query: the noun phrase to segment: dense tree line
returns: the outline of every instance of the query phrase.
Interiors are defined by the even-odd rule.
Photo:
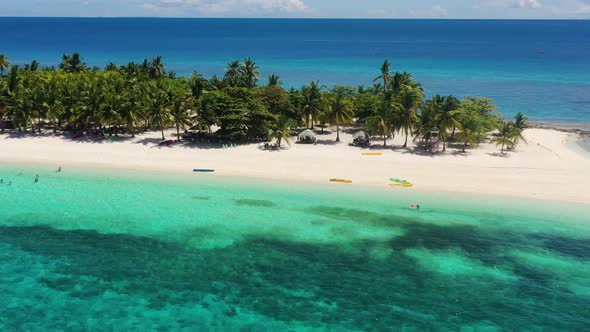
[[[330,125],[336,129],[338,141],[342,126],[354,125],[364,128],[373,136],[380,136],[386,146],[387,139],[397,134],[405,136],[405,147],[410,136],[427,141],[435,130],[445,150],[450,139],[472,147],[485,140],[492,131],[499,130],[499,135],[493,139],[503,147],[511,148],[521,139],[525,118],[519,114],[515,122],[503,122],[490,99],[466,97],[462,100],[449,96],[435,95],[427,99],[421,85],[407,72],[391,72],[391,64],[386,60],[371,87],[322,86],[319,82],[313,81],[299,89],[284,90],[278,75],[269,75],[266,85],[259,85],[259,66],[251,59],[230,61],[223,76],[214,75],[208,79],[197,72],[186,78],[166,70],[161,57],[121,66],[109,64],[103,68],[89,68],[78,53],[63,56],[59,68],[41,68],[37,60],[22,67],[10,65],[6,56],[0,54],[0,119],[3,127],[9,121],[19,130],[39,132],[44,128],[93,135],[135,134],[144,130],[159,129],[165,140],[164,128],[175,127],[179,138],[182,129],[191,129],[216,140],[238,142],[275,138],[279,143],[289,138],[290,129]]]

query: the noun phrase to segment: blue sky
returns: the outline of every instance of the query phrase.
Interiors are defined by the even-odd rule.
[[[150,16],[173,17],[298,17],[361,18],[547,18],[551,19],[564,18],[590,18],[590,0],[409,0],[235,0],[0,0],[0,16]]]

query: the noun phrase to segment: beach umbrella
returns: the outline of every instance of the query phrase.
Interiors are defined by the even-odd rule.
[[[361,130],[362,131],[359,131],[353,134],[353,139],[362,138],[364,139],[368,137],[367,136],[365,132]]]
[[[307,137],[311,138],[315,138],[317,134],[312,130],[308,129],[307,129],[303,131],[297,135],[301,138],[307,138]]]

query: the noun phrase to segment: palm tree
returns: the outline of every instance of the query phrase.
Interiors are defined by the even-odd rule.
[[[37,71],[39,68],[39,62],[35,60],[34,60],[30,63],[32,64],[26,64],[24,68],[26,70],[28,70],[32,72]]]
[[[267,86],[271,87],[276,86],[280,86],[282,83],[279,78],[280,77],[274,74],[270,74],[268,78],[268,82]]]
[[[209,84],[206,78],[202,75],[196,72],[194,72],[189,78],[189,85],[191,92],[192,96],[196,99],[199,99],[202,95],[207,89]]]
[[[88,133],[92,126],[96,131],[100,124],[100,118],[105,102],[105,94],[106,84],[102,77],[94,76],[85,78],[82,82],[82,89],[80,101],[82,105],[81,110],[77,115],[76,113],[77,120]]]
[[[492,139],[492,142],[496,143],[496,146],[501,145],[501,154],[505,154],[504,150],[504,146],[509,147],[513,144],[513,123],[509,122],[503,122],[500,128],[498,135]]]
[[[222,79],[220,78],[216,75],[212,75],[208,82],[209,86],[214,90],[221,90],[225,88],[228,84],[228,82],[226,79]]]
[[[169,95],[163,88],[160,84],[152,84],[150,88],[151,92],[150,101],[150,120],[157,125],[161,132],[162,140],[165,140],[164,129],[169,124],[170,118],[170,99]]]
[[[163,62],[162,61],[162,56],[156,56],[151,62],[149,65],[149,69],[148,70],[149,76],[153,79],[158,79],[163,77],[167,74],[166,73]]]
[[[301,91],[302,93],[301,110],[305,123],[307,127],[313,129],[314,127],[314,121],[319,115],[322,109],[323,99],[321,90],[318,81],[313,81],[308,85],[303,87]]]
[[[239,84],[241,76],[241,65],[240,61],[236,60],[234,60],[229,62],[225,70],[225,74],[224,79],[230,86],[235,87]]]
[[[187,99],[183,94],[178,92],[174,93],[169,93],[171,100],[171,107],[170,114],[175,124],[176,129],[177,133],[177,141],[180,141],[180,125],[190,125],[193,117],[191,113],[190,104],[192,104],[192,97]]]
[[[461,116],[461,111],[462,110],[455,108],[459,106],[451,99],[455,97],[449,96],[450,97],[445,97],[443,105],[439,111],[435,116],[435,120],[437,121],[440,131],[440,134],[443,141],[443,151],[446,151],[446,145],[449,131],[461,126],[460,120]]]
[[[464,142],[462,149],[462,152],[466,152],[466,148],[467,146],[471,146],[473,147],[477,145],[479,138],[479,133],[475,131],[470,128],[462,128],[460,132],[458,132],[456,136],[460,141]]]
[[[4,74],[5,70],[8,69],[9,65],[9,61],[8,57],[4,54],[0,54],[0,73]]]
[[[42,91],[43,95],[43,101],[42,106],[45,116],[50,122],[53,128],[53,132],[55,133],[57,129],[57,124],[64,113],[64,108],[61,99],[61,93],[59,90],[59,77],[53,76],[47,83],[45,87]]]
[[[381,135],[383,138],[383,146],[386,147],[387,145],[387,138],[393,134],[391,123],[392,123],[392,116],[390,107],[384,106],[385,107],[380,107],[378,113],[365,119],[365,124],[371,135]]]
[[[417,88],[421,88],[420,84],[414,81],[411,74],[406,72],[400,73],[401,72],[396,72],[391,79],[391,88],[395,96],[396,95],[401,92],[401,89],[405,86],[411,86]]]
[[[519,141],[527,142],[522,133],[523,131],[514,124],[513,123],[511,129],[510,133],[510,137],[512,141],[512,143],[510,147],[510,149],[512,149],[517,145]]]
[[[248,58],[243,63],[240,69],[240,73],[244,86],[251,89],[255,87],[257,82],[259,78],[259,68],[256,64],[252,59]]]
[[[331,97],[329,103],[329,111],[328,116],[331,123],[336,125],[337,130],[337,134],[336,141],[339,142],[340,141],[339,132],[339,126],[347,124],[351,122],[353,115],[353,105],[347,92],[347,88],[340,86],[335,86],[331,92]]]
[[[518,112],[515,117],[514,126],[519,129],[522,130],[523,130],[526,128],[527,124],[527,118],[520,112]]]
[[[407,85],[403,85],[401,90],[394,103],[393,108],[395,110],[394,117],[394,127],[405,134],[405,142],[403,148],[407,147],[409,133],[413,130],[418,120],[418,109],[422,104],[424,95],[421,89]]]
[[[277,120],[273,129],[270,129],[268,135],[269,139],[276,139],[279,149],[283,140],[287,142],[288,145],[290,145],[289,139],[291,138],[290,129],[293,124],[292,120],[284,116],[280,116]]]
[[[391,75],[390,71],[391,63],[387,60],[385,60],[381,67],[381,74],[374,79],[373,82],[375,82],[379,80],[383,80],[383,88],[384,92],[386,92],[391,82]]]
[[[62,69],[67,72],[71,72],[75,73],[83,71],[86,69],[86,63],[83,62],[79,53],[73,53],[71,56],[66,54],[65,53],[62,57],[62,61],[60,65],[60,69]]]

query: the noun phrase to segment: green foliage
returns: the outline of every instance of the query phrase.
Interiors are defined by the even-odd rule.
[[[341,86],[334,86],[330,91],[328,98],[328,116],[330,123],[335,124],[337,128],[337,134],[336,141],[340,141],[339,130],[341,125],[345,125],[352,122],[353,112],[353,105],[351,97],[353,93],[352,88]]]
[[[0,73],[4,74],[4,72],[9,66],[9,61],[8,57],[4,54],[0,54]]]
[[[514,124],[517,129],[524,130],[527,126],[527,117],[526,117],[522,114],[524,113],[518,112],[515,116]]]
[[[514,122],[502,122],[500,126],[498,134],[492,140],[496,145],[501,146],[501,153],[504,154],[504,149],[506,148],[511,149],[515,148],[519,141],[523,141],[526,142],[522,134],[522,130],[515,126]]]
[[[286,141],[289,146],[290,144],[291,132],[291,128],[296,123],[292,120],[285,116],[279,116],[268,133],[268,138],[272,140],[276,140],[278,146],[280,149],[282,141]]]
[[[374,80],[381,82],[369,88],[336,86],[328,90],[315,80],[299,89],[283,90],[278,76],[270,74],[267,86],[256,86],[259,79],[259,66],[251,59],[229,62],[222,78],[213,74],[209,79],[195,72],[189,77],[176,77],[175,72],[167,71],[161,56],[139,62],[118,66],[110,62],[103,70],[96,68],[89,69],[78,53],[62,56],[60,69],[42,68],[36,60],[22,68],[13,65],[9,68],[8,58],[0,54],[0,70],[8,73],[0,76],[0,122],[12,121],[18,129],[39,132],[47,125],[53,129],[93,135],[135,134],[145,130],[159,130],[165,140],[165,128],[174,127],[179,140],[181,128],[194,128],[212,140],[235,141],[261,140],[270,137],[284,142],[291,128],[297,126],[331,125],[336,127],[338,141],[341,127],[355,122],[365,127],[370,134],[381,136],[385,146],[388,138],[398,131],[408,137],[411,133],[426,140],[431,129],[438,128],[444,143],[453,135],[466,146],[474,147],[485,139],[489,133],[498,127],[499,117],[489,99],[467,97],[461,101],[451,96],[434,96],[425,102],[422,87],[409,73],[401,72],[392,73],[390,61],[384,61],[379,77]],[[526,125],[526,118],[520,114],[516,116],[513,128],[504,145],[511,148],[523,137],[518,135]]]

